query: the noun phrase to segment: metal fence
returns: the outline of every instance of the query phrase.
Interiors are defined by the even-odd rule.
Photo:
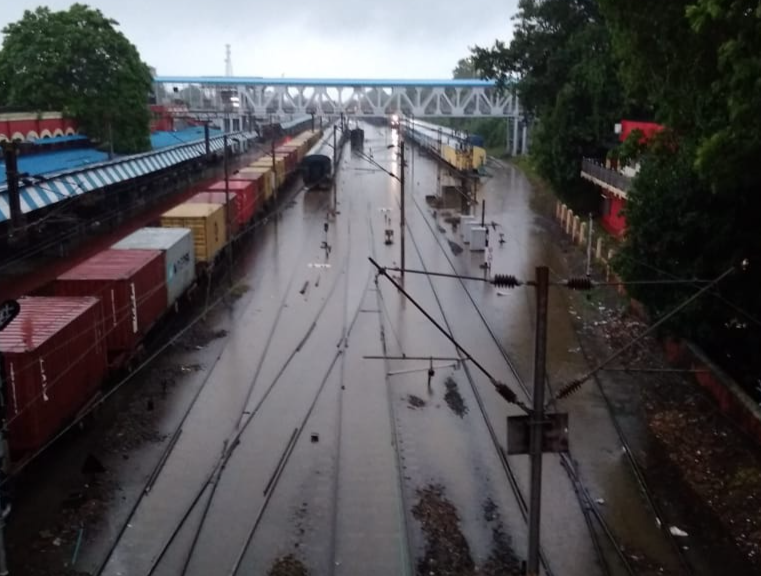
[[[628,193],[633,183],[631,178],[617,171],[607,168],[603,165],[591,159],[582,159],[582,175],[586,174],[606,184]]]

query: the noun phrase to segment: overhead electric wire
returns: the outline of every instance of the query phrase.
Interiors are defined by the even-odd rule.
[[[528,414],[532,412],[527,405],[518,399],[516,394],[504,383],[498,380],[479,362],[463,347],[459,344],[453,336],[444,328],[399,284],[371,257],[369,257],[370,262],[377,268],[379,274],[386,277],[440,332],[486,376],[495,388],[498,394],[505,399],[508,403],[515,404]]]
[[[22,462],[0,482],[0,488],[17,476],[42,454],[46,451],[70,430],[76,426],[93,411],[130,381],[145,368],[149,365],[167,349],[175,344],[179,339],[199,322],[204,320],[209,310],[216,308],[236,287],[232,286],[219,297],[207,306],[186,326],[179,331],[140,364],[129,374],[119,381],[107,392],[89,406],[86,410],[82,412],[70,423],[64,427],[49,440]],[[284,211],[286,206],[284,202],[274,214]],[[300,189],[293,194],[294,197],[304,189]]]
[[[595,379],[600,387],[600,391],[607,404],[610,415],[621,442],[624,447],[635,477],[639,483],[641,488],[651,503],[651,507],[659,523],[662,516],[654,502],[652,496],[648,487],[629,448],[622,431],[613,413],[611,405],[595,375]],[[523,382],[517,370],[510,359],[502,348],[501,344],[492,331],[486,319],[481,312],[463,281],[460,280],[462,287],[466,292],[480,317],[487,329],[490,333],[495,343],[502,352],[506,362],[514,374],[518,383],[529,398],[531,397],[527,387]],[[691,572],[679,544],[671,534],[667,531],[667,537],[674,548],[687,574]],[[595,508],[594,510],[606,534],[619,556],[622,554],[620,545]],[[432,235],[438,244],[450,265],[454,270],[454,265],[445,250],[427,219],[424,219]],[[413,196],[413,201],[423,217],[424,215],[422,209]],[[524,514],[525,520],[525,501],[521,509]],[[624,565],[628,567],[626,559],[622,558]],[[586,488],[581,484],[582,489],[586,492]],[[519,488],[513,488],[520,494]],[[468,372],[467,365],[464,365],[466,372]],[[549,389],[550,384],[548,379],[547,384]],[[549,392],[552,393],[551,387]],[[477,394],[477,401],[479,397]]]
[[[563,386],[559,390],[548,403],[567,397],[575,392],[591,377],[661,326],[686,307],[708,291],[726,277],[737,269],[732,266],[715,279],[686,299],[622,347],[616,351],[583,376],[575,379]]]

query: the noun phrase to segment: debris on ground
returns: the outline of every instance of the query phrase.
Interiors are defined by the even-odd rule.
[[[413,394],[409,394],[407,398],[408,404],[410,408],[414,409],[423,408],[427,403],[421,398]]]
[[[244,282],[237,283],[230,289],[229,294],[231,297],[236,299],[241,297],[250,290],[250,285]]]
[[[510,538],[507,534],[497,506],[491,498],[487,498],[482,507],[485,521],[490,524],[492,531],[492,550],[487,560],[478,572],[487,576],[499,576],[510,575],[519,576],[523,574],[521,563],[514,551]]]
[[[417,490],[418,501],[412,509],[413,516],[420,522],[426,541],[424,554],[417,564],[417,571],[420,576],[428,576],[432,574],[439,576],[463,576],[473,574],[475,567],[468,543],[460,528],[460,520],[454,505],[444,496],[444,486],[437,484],[432,484]]]
[[[461,245],[453,241],[448,239],[449,246],[452,251],[454,255],[458,255],[462,253],[463,249]]]
[[[116,416],[113,424],[106,435],[102,440],[101,447],[104,452],[112,454],[120,452],[126,454],[146,443],[156,443],[162,441],[168,436],[157,429],[155,419],[150,410],[146,410],[145,399],[136,394],[131,400]]]
[[[677,506],[679,517],[669,519],[679,523],[677,539],[685,532],[698,539],[693,545],[711,546],[707,549],[714,558],[745,563],[756,570],[761,569],[761,497],[761,462],[757,450],[717,408],[715,400],[709,397],[691,377],[682,374],[650,372],[645,376],[636,372],[607,372],[600,375],[602,386],[618,392],[611,400],[617,412],[628,415],[636,411],[650,440],[648,451],[638,455],[651,488],[659,500]],[[576,323],[582,351],[591,366],[605,359],[614,350],[620,349],[648,327],[616,293],[597,293],[593,299],[572,295],[570,309]],[[614,366],[621,368],[671,368],[666,359],[662,344],[653,336],[648,336],[622,354]],[[655,568],[642,554],[632,553],[634,559],[655,575]],[[571,251],[567,256],[572,266],[582,269],[582,258]],[[616,399],[622,394],[631,394],[626,401]]]
[[[464,400],[459,392],[457,383],[450,375],[445,382],[446,392],[444,398],[448,406],[454,413],[462,418],[469,411],[465,404]]]
[[[446,231],[447,230],[443,227],[437,224],[437,230],[441,233],[445,233]]]
[[[268,576],[308,576],[309,572],[303,562],[297,558],[292,554],[277,558],[268,572]]]
[[[205,321],[200,321],[195,324],[177,341],[176,345],[183,350],[190,352],[202,349],[207,346],[210,342],[227,336],[227,331],[223,329],[212,329]]]

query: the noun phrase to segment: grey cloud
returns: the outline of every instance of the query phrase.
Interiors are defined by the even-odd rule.
[[[335,76],[361,77],[365,76],[432,77],[449,76],[458,59],[467,55],[467,47],[476,44],[489,44],[497,37],[507,39],[511,32],[510,16],[515,12],[517,0],[471,0],[464,2],[425,0],[290,0],[261,2],[257,0],[95,0],[88,2],[119,22],[122,30],[139,49],[144,59],[164,74],[222,74],[224,70],[224,43],[233,45],[234,72],[238,75]],[[21,17],[24,9],[35,8],[36,2],[20,0],[5,7],[0,15],[0,26]],[[55,9],[67,8],[71,1],[51,0],[46,4]]]

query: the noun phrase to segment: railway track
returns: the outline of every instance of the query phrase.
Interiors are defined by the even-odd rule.
[[[634,567],[622,551],[622,546],[600,512],[581,479],[572,456],[562,454],[558,456],[572,483],[602,569],[605,574],[610,574],[610,567],[602,548],[600,541],[601,537],[607,540],[615,554],[615,559],[626,574],[632,575],[636,574]],[[607,411],[626,456],[627,461],[638,486],[679,561],[683,574],[691,576],[693,572],[679,543],[662,522],[663,515],[638,463],[634,457],[609,400],[596,373],[594,379],[598,390],[606,405]],[[531,393],[519,373],[515,364],[496,335],[471,293],[463,279],[457,279],[467,296],[477,314],[524,394],[530,403]],[[460,273],[440,240],[417,198],[412,194],[412,200],[436,243],[449,264],[454,274]],[[591,365],[591,359],[581,342],[578,341],[587,364]],[[416,251],[420,254],[411,229],[408,224],[407,229],[415,244]],[[503,454],[498,442],[494,436],[497,449]],[[488,423],[488,416],[483,409],[482,414]],[[472,379],[469,375],[469,380],[475,391]],[[429,276],[432,290],[433,283]],[[442,308],[442,315],[446,319]],[[451,331],[447,322],[447,328]]]
[[[369,274],[359,298],[354,312],[349,316],[349,292],[351,251],[352,247],[351,220],[347,218],[347,247],[343,272],[344,280],[344,305],[342,311],[341,334],[335,346],[336,350],[321,378],[319,386],[310,400],[309,407],[294,431],[265,489],[265,497],[246,536],[246,540],[237,555],[228,576],[234,576],[242,571],[245,558],[260,527],[266,510],[282,479],[293,452],[304,430],[313,416],[319,399],[324,392],[328,381],[335,370],[339,370],[336,411],[337,428],[335,439],[335,456],[331,481],[333,494],[328,551],[329,561],[329,573],[334,574],[336,565],[335,561],[337,536],[338,496],[340,482],[341,442],[343,411],[343,395],[346,355],[352,330],[362,309],[362,303],[369,287],[371,278]],[[348,209],[351,213],[351,199]],[[327,298],[322,307],[327,305]]]
[[[488,431],[492,446],[498,458],[509,484],[511,490],[515,498],[524,521],[528,522],[528,506],[524,495],[520,488],[516,474],[512,468],[502,447],[486,410],[483,398],[475,382],[473,375],[468,366],[466,357],[458,350],[456,351],[461,360],[466,377],[477,404],[479,413]],[[450,334],[454,334],[444,306],[431,276],[426,277],[446,328]],[[427,270],[420,247],[408,220],[406,229],[422,267],[427,272]],[[427,219],[415,196],[411,194],[414,203],[428,227],[436,242],[453,267],[452,263]],[[554,573],[544,551],[540,551],[541,561],[547,576],[553,576]],[[481,317],[487,327],[492,338],[496,341],[496,337],[483,316]],[[511,370],[516,370],[508,357],[503,354]],[[472,304],[477,308],[475,302],[471,299]]]
[[[140,506],[149,494],[175,447],[184,425],[195,406],[220,359],[224,351],[224,346],[215,358],[205,377],[182,416],[180,422],[171,436],[166,447],[139,493],[136,501],[131,507],[126,517],[117,531],[117,536],[107,550],[104,558],[94,573],[99,576],[105,573],[110,561],[119,545],[123,536]],[[227,441],[217,464],[204,481],[188,512],[193,510],[210,483],[216,487],[215,476],[230,456],[234,447]],[[270,330],[268,341],[277,328],[280,313],[290,292],[298,268],[294,267],[293,273],[289,279],[288,287],[285,291],[281,300],[277,317]],[[224,299],[220,298],[207,307],[190,325],[183,329],[182,333],[188,330],[199,321],[203,319],[208,311],[221,303]],[[147,360],[146,364],[154,359],[177,339],[173,338]],[[190,513],[182,517],[175,532],[170,539],[171,544]],[[244,411],[250,397],[256,378],[254,378],[248,391]],[[293,200],[304,189],[298,189],[287,201]],[[274,214],[275,216],[284,210],[284,203]],[[303,244],[307,244],[310,234],[305,234]],[[259,369],[263,361],[264,353],[257,364]],[[311,228],[319,222],[321,218],[315,218]],[[267,221],[259,221],[256,226],[263,226]],[[152,566],[149,573],[153,573],[156,566]],[[162,549],[161,558],[167,551]],[[231,433],[236,442],[238,437]]]

